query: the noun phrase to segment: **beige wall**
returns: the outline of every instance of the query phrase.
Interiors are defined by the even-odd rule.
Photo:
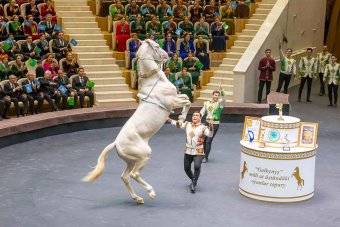
[[[274,60],[279,58],[278,43],[281,38],[285,33],[289,43],[283,47],[289,47],[293,48],[294,56],[297,60],[304,55],[303,53],[307,47],[316,47],[315,53],[320,50],[323,45],[324,26],[326,6],[326,0],[277,0],[277,2],[244,54],[234,70],[234,102],[255,102],[257,98],[258,82],[259,72],[257,68],[259,60],[264,56],[264,50],[268,48],[272,49],[272,53]],[[272,90],[276,90],[279,71],[279,67],[277,67],[272,85]],[[290,85],[296,85],[296,82]],[[288,13],[288,21],[287,18],[287,11]]]

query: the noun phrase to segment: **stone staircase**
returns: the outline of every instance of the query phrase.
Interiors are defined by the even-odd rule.
[[[233,94],[234,86],[233,79],[233,71],[239,60],[253,39],[259,29],[262,25],[267,16],[273,7],[277,0],[262,0],[261,2],[255,3],[255,12],[246,23],[244,28],[241,33],[237,33],[237,38],[234,43],[230,50],[227,51],[226,55],[218,69],[210,79],[210,83],[208,83],[206,88],[200,92],[200,96],[197,100],[197,102],[202,102],[211,99],[212,94],[213,90],[218,89],[220,81],[222,81],[222,86],[226,94],[226,102],[233,102]]]
[[[99,28],[95,17],[87,4],[87,0],[54,0],[56,12],[58,17],[61,18],[63,32],[78,41],[78,46],[72,46],[72,50],[77,54],[79,64],[85,68],[85,71],[90,79],[95,83],[96,105],[99,106],[108,106],[123,103],[136,103],[136,101],[133,97],[134,94],[129,90],[129,86],[125,83],[125,79],[122,74],[110,49],[107,45],[103,35]]]

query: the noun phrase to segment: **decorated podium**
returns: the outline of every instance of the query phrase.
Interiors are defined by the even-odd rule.
[[[241,144],[240,182],[239,189],[240,193],[246,197],[258,200],[270,202],[287,203],[304,201],[313,197],[314,193],[315,160],[317,145],[317,139],[318,123],[313,123],[301,122],[298,118],[287,116],[282,116],[282,104],[277,104],[280,115],[265,116],[261,118],[249,117],[245,118]]]

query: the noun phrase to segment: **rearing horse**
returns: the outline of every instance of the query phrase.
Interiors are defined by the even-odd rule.
[[[139,204],[144,204],[143,198],[137,195],[134,191],[130,183],[130,177],[132,178],[146,189],[150,198],[154,199],[156,195],[153,187],[140,177],[141,172],[149,160],[151,153],[151,149],[148,143],[149,139],[162,127],[168,118],[169,114],[176,108],[183,107],[182,113],[179,117],[180,121],[185,119],[191,104],[187,96],[178,94],[176,88],[166,77],[164,73],[156,62],[165,63],[169,58],[167,54],[157,43],[149,39],[143,41],[136,55],[138,59],[139,91],[138,97],[140,98],[140,103],[135,112],[126,123],[121,130],[113,143],[109,144],[102,152],[95,167],[87,176],[82,179],[86,182],[92,182],[98,178],[103,172],[105,168],[105,159],[112,148],[116,147],[118,156],[126,162],[127,166],[121,177],[127,188],[132,198]]]

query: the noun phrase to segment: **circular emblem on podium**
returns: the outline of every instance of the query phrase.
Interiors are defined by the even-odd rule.
[[[271,129],[268,133],[268,137],[271,142],[277,142],[280,138],[280,134],[278,130]]]

